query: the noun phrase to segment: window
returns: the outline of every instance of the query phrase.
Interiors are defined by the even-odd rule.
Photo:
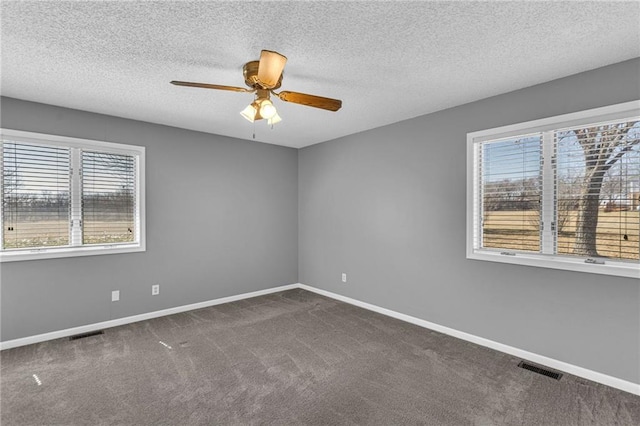
[[[1,163],[1,203],[0,261],[9,261],[139,251],[144,251],[144,148],[135,146],[63,137],[2,129],[0,147]]]
[[[640,101],[623,104],[468,134],[468,161],[467,258],[640,278]]]

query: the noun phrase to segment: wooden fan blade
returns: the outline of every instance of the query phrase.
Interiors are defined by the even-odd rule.
[[[295,92],[283,91],[277,94],[280,99],[286,102],[290,102],[318,108],[332,111],[336,111],[340,109],[342,105],[342,101],[340,100],[323,97],[301,93]]]
[[[284,56],[276,52],[262,49],[258,69],[258,73],[257,77],[259,81],[264,88],[271,89],[276,86],[282,74],[287,58]]]
[[[179,81],[171,81],[170,83],[175,85],[201,88],[223,90],[239,92],[252,92],[252,90],[244,88],[231,86],[220,85],[200,83],[189,82]]]

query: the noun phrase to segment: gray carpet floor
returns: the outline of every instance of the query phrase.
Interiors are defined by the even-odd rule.
[[[384,425],[640,425],[640,397],[569,375],[558,381],[517,367],[517,358],[302,290],[293,290],[108,329],[102,335],[75,340],[61,339],[3,351],[1,355],[1,426],[21,425]]]

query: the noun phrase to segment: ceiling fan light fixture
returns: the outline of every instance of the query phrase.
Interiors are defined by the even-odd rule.
[[[239,113],[246,119],[251,122],[254,122],[256,118],[257,112],[257,110],[252,103],[244,109]]]
[[[268,99],[265,99],[260,102],[260,107],[259,112],[262,117],[268,119],[270,119],[276,115],[277,113],[276,109],[272,102]]]
[[[272,126],[282,121],[282,119],[276,112],[272,117],[267,120],[267,124],[270,126]]]
[[[239,92],[253,93],[255,97],[252,103],[243,109],[240,113],[246,120],[253,123],[258,120],[266,119],[270,126],[283,120],[278,114],[276,108],[270,99],[271,94],[275,95],[282,101],[332,111],[338,111],[342,105],[342,100],[329,98],[297,92],[286,91],[274,92],[281,86],[283,75],[283,70],[287,61],[286,56],[274,51],[262,50],[259,60],[250,61],[244,64],[243,69],[244,80],[248,88],[173,80],[172,85]]]

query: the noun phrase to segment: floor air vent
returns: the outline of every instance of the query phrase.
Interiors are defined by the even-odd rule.
[[[560,380],[563,374],[550,370],[528,363],[522,360],[518,365],[518,367],[552,378],[556,380]]]
[[[89,333],[80,334],[69,337],[69,341],[70,339],[71,341],[80,339],[93,336],[100,335],[104,334],[104,331],[100,330],[101,331],[87,332]]]

